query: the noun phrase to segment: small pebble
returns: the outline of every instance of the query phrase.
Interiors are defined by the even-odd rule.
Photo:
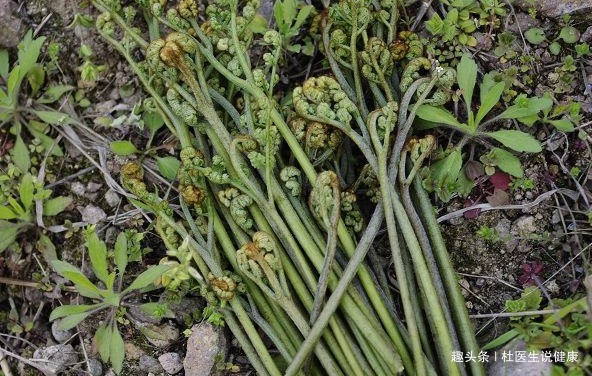
[[[71,192],[80,197],[84,196],[86,192],[86,189],[84,185],[80,182],[75,182],[71,184],[70,188]]]
[[[157,374],[161,372],[163,370],[161,366],[158,361],[154,358],[150,356],[146,355],[142,355],[139,360],[139,368],[143,371],[149,373],[147,372],[152,372]]]
[[[88,205],[81,210],[79,210],[82,216],[82,221],[86,222],[90,224],[94,224],[98,223],[107,217],[106,213],[100,208],[92,205]]]
[[[161,355],[158,359],[164,371],[172,375],[176,374],[183,369],[183,363],[181,358],[178,353],[170,352]]]
[[[54,338],[58,343],[63,343],[69,340],[73,335],[74,334],[72,330],[62,330],[58,329],[58,327],[62,320],[58,319],[53,322],[51,327],[51,331]]]
[[[120,202],[120,198],[118,194],[114,191],[110,190],[105,193],[104,197],[107,204],[111,207],[116,207]]]

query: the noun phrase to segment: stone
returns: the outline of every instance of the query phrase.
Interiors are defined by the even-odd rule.
[[[125,348],[126,358],[129,360],[135,360],[139,359],[142,355],[145,355],[145,352],[134,344],[130,342],[125,342],[124,346]]]
[[[47,372],[44,373],[57,374],[66,370],[70,366],[78,362],[78,356],[72,345],[68,344],[67,345],[59,344],[54,346],[43,347],[36,350],[33,355],[33,359],[41,359],[45,360],[41,363]]]
[[[107,204],[111,207],[116,207],[120,202],[120,198],[118,193],[113,190],[109,189],[105,194],[104,197]]]
[[[70,191],[76,195],[76,196],[83,197],[85,194],[86,193],[86,189],[84,185],[80,182],[76,181],[77,182],[73,182],[70,187]]]
[[[163,371],[162,367],[158,361],[154,358],[150,356],[146,355],[142,355],[139,360],[139,368],[143,371],[147,373],[151,372],[157,374]]]
[[[156,325],[148,323],[140,322],[136,322],[135,324],[138,328],[144,335],[149,342],[153,345],[160,348],[165,348],[171,345],[179,336],[179,331],[174,325],[168,324],[164,324]]]
[[[496,350],[497,358],[498,359],[494,360],[494,355],[490,354],[488,365],[486,373],[489,376],[506,376],[510,375],[531,376],[550,376],[551,374],[553,363],[540,361],[540,356],[537,352],[539,361],[535,362],[528,361],[528,357],[531,352],[526,348],[526,344],[522,341],[515,340],[509,343],[501,349]],[[527,358],[525,362],[511,361],[503,361],[502,356],[503,352],[514,355],[520,351],[525,353]]]
[[[89,373],[93,376],[102,376],[103,374],[103,367],[101,362],[97,359],[89,359],[88,362]]]
[[[526,11],[530,8],[534,6],[539,15],[546,17],[557,19],[566,14],[578,17],[584,20],[592,21],[592,0],[540,0],[536,1],[524,0],[516,0],[512,3]]]
[[[523,216],[514,221],[511,231],[512,235],[520,237],[525,238],[532,234],[536,233],[537,229],[534,216]]]
[[[191,328],[191,334],[187,343],[187,350],[185,358],[183,362],[185,374],[195,376],[209,376],[215,367],[216,363],[219,359],[225,359],[227,350],[227,342],[222,329],[206,322],[195,325]]]
[[[531,17],[529,14],[521,12],[516,12],[515,17],[509,17],[509,23],[507,26],[507,31],[514,33],[526,32],[526,31],[531,28],[540,26],[540,21],[535,18]]]
[[[59,343],[63,343],[69,340],[74,334],[73,330],[62,330],[58,329],[58,325],[60,324],[62,320],[58,319],[53,322],[51,328],[52,335],[57,342]]]
[[[179,354],[173,352],[169,352],[159,356],[158,361],[166,373],[173,375],[179,373],[183,368],[183,362]]]
[[[106,213],[100,208],[89,204],[85,207],[79,210],[82,216],[82,221],[90,224],[94,224],[98,223],[107,217]]]
[[[26,26],[24,23],[16,14],[18,7],[18,3],[10,0],[0,0],[0,25],[3,25],[0,29],[0,48],[5,48],[16,47],[24,35],[26,30]]]

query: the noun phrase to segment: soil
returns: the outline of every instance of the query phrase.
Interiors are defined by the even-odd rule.
[[[486,314],[504,311],[505,302],[520,295],[523,287],[520,281],[526,262],[542,263],[540,281],[550,297],[566,297],[583,288],[579,283],[585,274],[583,259],[579,258],[567,265],[588,243],[591,231],[585,206],[573,200],[569,193],[585,191],[589,196],[590,131],[589,127],[580,129],[588,136],[573,134],[564,139],[546,141],[545,152],[523,161],[526,179],[533,183],[527,187],[511,187],[508,191],[510,204],[527,204],[551,189],[565,189],[566,193],[547,199],[539,205],[526,209],[490,210],[470,219],[461,216],[441,224],[451,259],[458,273],[470,314]],[[143,95],[137,80],[120,56],[90,29],[70,25],[78,11],[88,15],[91,11],[77,7],[76,2],[49,0],[26,1],[24,19],[32,28],[39,27],[39,32],[60,45],[60,72],[50,79],[82,89],[91,106],[76,109],[77,116],[98,133],[110,140],[147,139],[148,132],[128,124],[116,129],[101,125],[101,117],[114,118],[118,116],[118,109],[131,109]],[[133,207],[121,196],[122,202],[114,207],[109,204],[106,195],[112,189],[96,168],[81,175],[76,174],[94,165],[78,150],[66,144],[66,157],[50,167],[51,179],[55,182],[65,181],[55,186],[54,195],[66,194],[76,199],[70,209],[55,219],[55,224],[81,222],[81,210],[91,204],[115,219],[97,224],[109,243],[113,244],[115,230],[131,229],[144,230],[150,225],[139,213],[121,224],[115,224],[117,214],[129,212]],[[34,329],[22,335],[22,339],[39,346],[44,346],[51,341],[51,328],[47,321],[50,310],[60,301],[66,304],[71,297],[55,290],[41,292],[34,288],[25,288],[7,283],[0,288],[0,308],[5,320],[10,321],[10,300],[15,304],[22,323],[24,317],[36,319]],[[19,254],[3,254],[0,258],[0,276],[9,280],[35,280],[53,283],[40,270],[32,249],[41,234],[37,233],[21,241],[24,247]],[[81,229],[72,228],[51,236],[62,260],[75,261],[85,257]],[[174,351],[184,355],[185,338],[177,339],[164,348],[155,348],[134,328],[123,334],[127,342],[156,359],[160,353]],[[78,50],[83,43],[93,50],[93,64],[106,66],[104,73],[90,86],[81,81],[79,68],[83,62]],[[474,320],[481,344],[487,342],[507,329],[507,321],[486,318]],[[585,76],[577,74],[574,92],[560,96],[561,101],[573,97],[590,102],[590,96],[581,95],[586,89],[586,77],[592,74],[592,66],[589,59],[580,66]],[[166,249],[155,232],[149,232],[142,245],[154,251],[145,258],[146,264],[156,264]],[[538,80],[530,89],[535,92],[554,86],[549,77],[558,61],[551,61],[539,69]],[[86,320],[79,328],[87,351],[94,354],[97,350],[90,335],[100,322]],[[466,207],[465,199],[455,198],[447,203],[435,203],[440,216]],[[111,169],[115,178],[125,159],[108,154],[104,165]],[[32,357],[31,351],[18,340],[5,339],[22,357]],[[228,359],[248,370],[239,348],[235,344]],[[484,238],[479,231],[484,228],[495,229],[500,236],[496,238]],[[17,368],[20,375],[40,374],[20,362]],[[125,374],[143,373],[133,361],[126,365]],[[553,129],[541,129],[537,137],[546,140]],[[576,180],[568,171],[576,166],[582,171]],[[74,192],[73,184],[79,184],[86,189],[81,195]],[[505,68],[492,58],[489,62],[492,67]],[[477,198],[481,193],[477,187],[469,197]],[[0,332],[9,333],[6,324],[0,324]],[[80,374],[82,368],[77,367],[67,374]],[[585,113],[582,124],[590,119],[590,113]],[[528,233],[517,231],[527,225]],[[556,24],[555,20],[543,20],[548,24]],[[177,322],[179,328],[186,327]]]

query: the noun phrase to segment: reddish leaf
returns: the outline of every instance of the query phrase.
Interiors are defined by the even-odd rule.
[[[484,169],[483,165],[479,162],[474,160],[471,160],[466,163],[465,168],[465,172],[467,177],[473,181],[484,175]]]
[[[481,211],[481,210],[477,208],[477,209],[468,210],[463,213],[463,217],[467,219],[473,219],[478,217]],[[464,202],[464,207],[466,208],[478,203],[478,202],[469,199]]]
[[[528,261],[521,265],[523,272],[520,276],[518,280],[521,285],[526,286],[533,285],[537,285],[536,280],[539,276],[543,269],[542,263],[538,261]]]
[[[493,194],[485,198],[490,205],[494,206],[498,206],[505,205],[509,203],[509,197],[508,193],[503,190],[496,188],[495,188]]]
[[[495,189],[499,189],[500,190],[505,191],[508,189],[510,182],[510,177],[507,173],[500,171],[498,171],[489,177],[489,181]]]

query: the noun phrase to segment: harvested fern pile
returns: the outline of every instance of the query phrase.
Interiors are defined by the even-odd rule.
[[[484,374],[480,363],[451,363],[452,351],[479,351],[428,198],[416,176],[435,143],[434,137],[410,138],[417,108],[422,104],[443,104],[449,100],[456,72],[422,56],[422,46],[411,32],[399,32],[400,15],[395,2],[341,0],[314,18],[311,32],[332,73],[313,77],[286,92],[279,92],[281,70],[285,63],[287,50],[299,50],[291,42],[313,9],[288,1],[275,6],[277,29],[269,28],[258,12],[258,1],[213,0],[200,15],[194,0],[175,2],[144,0],[123,8],[119,0],[94,0],[101,13],[96,22],[99,33],[125,57],[148,93],[143,108],[159,115],[178,142],[179,167],[176,177],[178,200],[165,200],[163,194],[145,182],[142,166],[133,162],[122,169],[121,180],[143,208],[152,212],[159,233],[170,252],[164,262],[171,267],[161,278],[162,286],[179,294],[198,289],[213,310],[221,314],[259,375],[300,374],[360,375],[425,374]],[[386,226],[396,277],[396,292],[387,282],[384,272],[366,259],[380,229]],[[357,205],[361,202],[374,203],[366,219]]]

